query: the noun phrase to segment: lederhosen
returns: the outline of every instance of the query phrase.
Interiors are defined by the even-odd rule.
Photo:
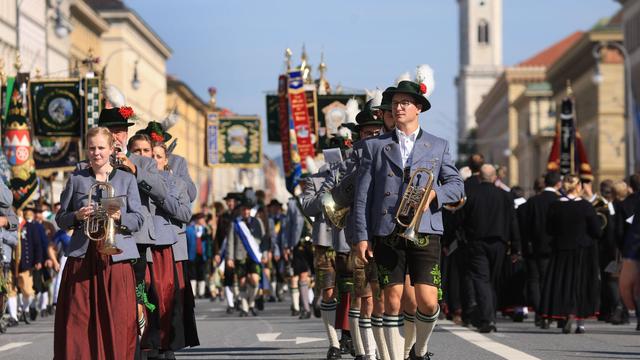
[[[418,242],[415,243],[398,235],[399,232],[405,230],[397,224],[394,230],[389,236],[374,236],[374,257],[377,265],[378,279],[380,286],[384,288],[388,285],[403,284],[406,274],[410,274],[411,284],[427,284],[437,287],[439,291],[439,298],[441,295],[440,252],[441,254],[440,235],[417,233]],[[410,174],[410,167],[405,167],[403,174],[403,183],[402,190],[404,191],[409,184]]]

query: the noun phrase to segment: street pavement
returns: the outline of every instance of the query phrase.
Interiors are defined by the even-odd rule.
[[[435,354],[434,359],[476,359],[480,360],[501,359],[531,360],[540,359],[584,360],[591,359],[640,359],[640,332],[636,332],[634,324],[614,326],[594,321],[587,322],[587,334],[560,334],[560,329],[542,330],[534,327],[531,319],[521,323],[514,323],[502,318],[498,324],[499,332],[486,335],[453,324],[447,321],[440,321],[431,339],[429,350]],[[256,317],[241,318],[236,315],[226,315],[224,303],[197,300],[197,319],[201,345],[175,354],[178,359],[257,359],[261,360],[278,359],[324,359],[328,345],[321,321],[315,318],[301,320],[290,316],[289,303],[267,303],[265,310]],[[50,359],[52,355],[53,331],[53,316],[35,321],[29,325],[21,324],[0,335],[0,360]],[[351,359],[349,355],[343,355],[343,359]]]

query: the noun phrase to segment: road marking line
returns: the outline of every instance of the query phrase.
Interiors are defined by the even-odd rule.
[[[438,326],[441,328],[455,335],[472,344],[506,359],[529,360],[542,360],[539,358],[535,357],[523,352],[503,344],[495,341],[488,337],[479,333],[464,327],[454,326]],[[441,323],[454,325],[449,321],[441,321]]]
[[[31,344],[31,342],[13,342],[2,346],[0,346],[0,352],[9,350],[27,345]]]
[[[257,333],[257,337],[260,342],[284,342],[295,341],[296,345],[325,340],[323,338],[305,337],[297,337],[293,339],[277,339],[282,333]]]

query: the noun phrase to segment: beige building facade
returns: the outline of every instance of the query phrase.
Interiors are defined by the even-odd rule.
[[[488,162],[508,167],[508,185],[519,185],[531,194],[534,179],[544,173],[553,140],[560,102],[567,94],[567,82],[570,82],[575,100],[577,123],[596,182],[609,178],[620,179],[624,176],[624,88],[622,58],[614,49],[603,49],[600,67],[602,78],[600,83],[594,82],[596,62],[592,54],[593,47],[603,41],[623,41],[619,24],[613,20],[584,33],[577,31],[520,64],[507,68],[484,99],[476,112],[478,123],[477,138],[478,148]]]
[[[3,59],[6,73],[11,74],[15,73],[14,67],[17,51],[20,51],[22,64],[21,72],[30,72],[33,77],[37,73],[44,76],[66,77],[69,73],[69,64],[68,57],[70,42],[68,21],[70,0],[64,0],[58,5],[52,2],[39,0],[0,0],[0,59]],[[56,26],[56,19],[60,19],[60,26]],[[57,11],[59,5],[59,18]]]
[[[618,0],[623,6],[623,18],[624,40],[624,45],[629,54],[629,59],[631,67],[632,84],[634,97],[636,103],[640,103],[640,1],[632,0]]]

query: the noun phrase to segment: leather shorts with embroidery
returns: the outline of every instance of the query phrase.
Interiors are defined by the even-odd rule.
[[[234,271],[237,277],[240,278],[244,277],[248,274],[261,274],[261,265],[255,262],[249,258],[241,261],[236,260],[234,265]]]
[[[315,245],[314,248],[314,259],[315,279],[317,288],[321,290],[329,289],[335,287],[336,283],[336,253],[332,248],[323,246]]]
[[[441,284],[440,261],[441,248],[439,235],[423,234],[418,234],[418,240],[417,244],[398,236],[394,232],[391,235],[382,237],[374,237],[374,256],[377,266],[379,284],[383,288],[389,285],[404,283],[405,275],[409,274],[412,285],[419,284],[427,284],[440,288]]]
[[[378,282],[377,266],[374,258],[368,259],[368,263],[366,264],[356,256],[355,251],[352,251],[351,256],[353,267],[354,296],[358,298],[372,296],[371,282]]]

